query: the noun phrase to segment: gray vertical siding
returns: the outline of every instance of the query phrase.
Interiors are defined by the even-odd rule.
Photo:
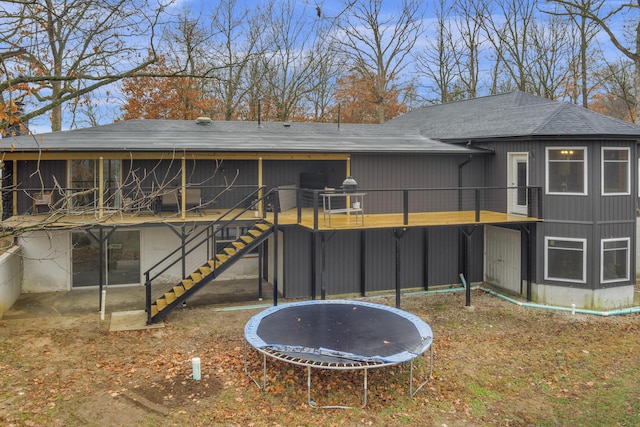
[[[263,161],[263,182],[270,188],[285,185],[291,185],[300,186],[300,177],[301,173],[312,173],[325,174],[328,186],[338,188],[346,177],[346,161],[340,161],[300,160],[299,161],[285,160],[270,160],[268,161]]]
[[[312,253],[311,249],[312,243],[312,234],[298,227],[289,227],[284,230],[284,246],[283,251],[284,255],[283,266],[284,288],[283,297],[288,298],[312,297]]]
[[[366,190],[431,188],[429,189],[457,188],[459,183],[460,165],[467,161],[470,156],[436,155],[359,155],[352,156],[352,175],[357,181],[360,188]],[[458,210],[458,193],[454,191],[426,191],[424,192],[410,192],[409,209],[415,211]],[[401,192],[384,192],[374,191],[367,195],[366,204],[368,213],[389,213],[402,211],[403,201]],[[484,177],[485,161],[484,156],[477,155],[462,168],[462,186],[484,186]],[[462,207],[467,210],[471,205]]]
[[[316,233],[316,296],[320,296],[323,283],[327,295],[350,294],[360,293],[363,281],[365,293],[379,291],[394,290],[396,286],[396,239],[391,229],[378,230],[359,230]],[[459,284],[460,262],[462,257],[458,227],[435,227],[431,228],[409,228],[400,239],[400,287],[404,289],[440,285]],[[312,297],[311,259],[312,232],[288,226],[284,231],[285,236],[284,297],[289,298]],[[478,281],[482,280],[483,256],[483,227],[478,227],[472,236],[471,253],[471,273],[467,280]],[[324,262],[322,241],[324,235]]]

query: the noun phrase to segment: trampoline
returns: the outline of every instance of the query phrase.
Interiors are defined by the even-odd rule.
[[[314,300],[271,307],[252,317],[245,326],[245,353],[244,364],[246,373],[263,392],[266,388],[267,357],[307,368],[307,397],[310,407],[320,407],[311,399],[312,381],[311,369],[364,370],[363,407],[367,405],[367,370],[410,362],[409,393],[413,396],[428,382],[428,378],[413,391],[413,360],[430,349],[429,365],[429,378],[432,374],[433,356],[432,342],[433,336],[430,326],[413,314],[388,306],[358,301],[336,300]],[[262,384],[249,373],[247,362],[247,349],[249,345],[262,354],[263,368]],[[349,406],[320,406],[324,408],[346,408]]]

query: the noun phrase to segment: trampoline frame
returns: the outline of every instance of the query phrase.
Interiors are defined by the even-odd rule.
[[[312,369],[343,370],[363,370],[363,402],[361,408],[367,407],[368,370],[371,369],[410,363],[409,388],[409,393],[412,398],[429,382],[433,374],[433,339],[431,335],[429,342],[425,345],[420,353],[415,353],[407,360],[340,362],[320,362],[292,356],[270,348],[259,348],[250,343],[245,329],[244,360],[244,367],[245,373],[262,392],[266,391],[267,383],[267,357],[290,364],[306,367],[307,375],[307,403],[313,408],[336,409],[350,409],[354,407],[345,405],[319,405],[311,398],[312,382]],[[357,301],[335,300],[321,300],[319,301],[308,301],[272,307],[255,316],[247,325],[254,319],[261,319],[276,311],[292,304],[297,305],[327,303],[357,305],[363,305],[391,311],[405,318],[409,318],[415,324],[415,319],[422,320],[407,312],[391,307]],[[413,386],[414,372],[414,360],[418,357],[425,354],[429,349],[429,376],[414,390]],[[248,372],[248,350],[249,346],[262,356],[262,383]]]

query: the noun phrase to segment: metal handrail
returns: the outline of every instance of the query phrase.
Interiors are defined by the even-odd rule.
[[[202,230],[187,239],[179,246],[151,267],[144,272],[146,291],[146,304],[147,314],[150,315],[151,299],[151,290],[152,282],[168,270],[181,262],[184,276],[185,265],[184,265],[186,257],[198,249],[204,244],[215,238],[215,233],[226,228],[240,217],[263,201],[267,200],[277,193],[277,188],[272,189],[262,196],[258,194],[265,189],[265,186],[261,186],[247,196]],[[152,276],[151,273],[156,269],[166,263],[167,263],[162,269]],[[235,210],[243,207],[239,212],[230,218],[227,217]],[[168,262],[172,257],[176,257],[172,262]],[[213,228],[214,232],[209,234],[209,230]],[[186,247],[191,245],[191,249],[185,250]]]

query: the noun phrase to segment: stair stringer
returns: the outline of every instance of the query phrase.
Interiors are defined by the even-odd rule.
[[[261,222],[256,224],[244,234],[216,254],[213,260],[209,260],[197,270],[185,278],[162,297],[158,298],[151,306],[151,315],[147,323],[152,324],[164,319],[168,314],[201,289],[210,284],[225,271],[263,242],[272,234],[274,229],[273,225],[265,222]],[[243,247],[230,256],[225,253],[225,249],[231,247],[238,242],[243,243]],[[210,262],[215,260],[219,254],[226,256],[226,261],[218,263],[213,269]],[[252,238],[251,242],[247,242],[242,238],[247,237]],[[210,269],[207,274],[203,274],[203,270]],[[165,306],[161,310],[156,309],[161,305]],[[259,236],[252,232],[259,231]]]

